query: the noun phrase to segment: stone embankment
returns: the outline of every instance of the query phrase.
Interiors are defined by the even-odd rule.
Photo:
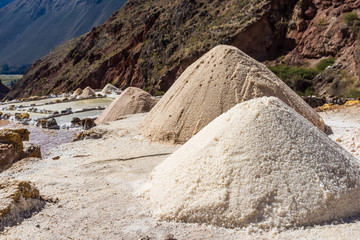
[[[23,141],[29,141],[29,137],[30,133],[27,129],[15,129],[13,130],[9,129],[0,130],[0,172],[10,167],[14,163],[24,158],[33,157],[37,158],[41,158],[41,154],[40,147],[36,145],[32,144],[28,142],[24,144]]]

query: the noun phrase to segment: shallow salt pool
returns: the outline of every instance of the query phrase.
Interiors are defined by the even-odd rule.
[[[30,142],[40,145],[43,158],[48,151],[64,143],[71,142],[76,134],[83,129],[73,129],[67,130],[63,129],[57,130],[42,129],[32,125],[24,125],[17,123],[4,120],[0,122],[0,129],[9,128],[27,128],[30,132]],[[40,110],[44,110],[61,111],[70,108],[74,111],[86,108],[107,107],[114,99],[112,98],[96,98],[92,99],[85,99],[67,102],[63,102],[34,107]],[[93,110],[91,111],[87,111],[56,117],[55,118],[59,126],[70,125],[71,120],[75,117],[82,119],[87,118],[95,118],[99,116],[103,110]],[[35,101],[4,105],[0,105],[0,108],[5,107],[8,105],[28,105],[33,104],[40,105],[45,103],[54,101],[57,99],[64,99],[62,98],[50,98],[41,100]],[[22,113],[26,112],[30,114],[30,118],[34,119],[48,116],[50,114],[37,113],[15,110],[11,111],[7,110],[0,110],[2,113],[10,113],[11,115],[15,115],[15,113]]]
[[[0,121],[0,129],[10,129],[25,128],[29,130],[30,134],[29,138],[29,142],[39,145],[41,149],[42,156],[45,157],[48,152],[52,149],[64,143],[71,142],[75,136],[80,130],[79,129],[65,130],[52,130],[39,128],[31,125],[24,125],[12,122],[6,121]]]
[[[53,98],[50,98],[38,100],[23,102],[15,103],[11,103],[0,105],[0,107],[6,107],[12,105],[19,106],[21,105],[26,106],[34,104],[39,105],[52,102],[57,100],[61,100],[65,98],[63,97],[57,97]]]
[[[64,124],[69,124],[74,117],[77,117],[81,119],[88,118],[96,118],[100,115],[103,110],[96,110],[92,111],[86,111],[84,112],[67,115],[61,116],[59,117],[55,117],[55,119],[57,122],[59,126],[66,125]]]
[[[64,102],[40,106],[36,106],[37,109],[42,110],[46,110],[59,111],[64,110],[68,108],[70,108],[74,111],[79,110],[86,108],[105,107],[109,105],[113,100],[114,99],[108,98],[98,98],[94,99],[88,99],[72,101],[68,102]]]

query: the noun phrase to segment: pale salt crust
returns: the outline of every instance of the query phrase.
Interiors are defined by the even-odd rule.
[[[152,96],[148,93],[139,88],[133,87],[129,87],[118,96],[101,114],[95,121],[96,124],[100,124],[103,123],[117,120],[121,117],[126,115],[140,113],[149,112],[155,105],[158,101],[158,99]]]
[[[325,131],[325,124],[320,116],[281,80],[262,64],[253,59],[238,49],[231,46],[221,45],[214,48],[186,69],[159,102],[151,111],[142,122],[142,134],[154,140],[179,142],[184,143],[214,119],[237,104],[251,99],[266,96],[274,96],[279,98],[306,118],[322,130]]]
[[[264,230],[273,229],[286,229],[294,227],[318,224],[356,215],[360,213],[360,162],[300,115],[277,98],[271,97],[264,97],[239,104],[217,118],[154,169],[150,178],[149,199],[154,216],[161,219],[199,223],[205,223],[232,228],[249,226]]]

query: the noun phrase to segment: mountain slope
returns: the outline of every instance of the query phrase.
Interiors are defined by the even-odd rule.
[[[51,49],[67,40],[81,35],[89,31],[94,26],[102,24],[111,15],[113,11],[118,10],[124,4],[125,0],[55,0],[51,1],[43,0],[15,0],[0,9],[0,66],[6,64],[13,66],[19,66],[32,63],[35,60],[48,53]],[[4,4],[9,1],[2,1]]]
[[[0,0],[0,9],[13,1],[15,0]]]
[[[123,88],[130,86],[140,87],[154,93],[167,90],[184,69],[217,44],[226,44],[235,46],[259,61],[273,61],[284,54],[290,63],[304,63],[308,61],[315,61],[328,56],[338,57],[337,62],[342,61],[341,54],[358,47],[355,33],[344,34],[336,38],[337,43],[334,51],[322,51],[331,48],[332,38],[321,36],[350,31],[350,27],[342,25],[344,14],[358,9],[360,1],[349,1],[327,0],[328,1],[312,0],[262,0],[246,1],[224,0],[150,0],[129,0],[120,11],[114,13],[106,23],[78,39],[70,50],[69,44],[60,47],[55,59],[49,55],[35,62],[25,76],[8,96],[8,98],[21,97],[37,94],[47,94],[74,90],[78,87],[102,88],[109,82],[118,87]],[[349,52],[349,62],[344,62],[344,68],[355,65],[355,58]],[[323,21],[338,24],[323,25]],[[311,56],[306,49],[314,49]]]
[[[4,98],[10,90],[7,86],[5,86],[0,80],[0,100]]]
[[[35,63],[8,98],[73,90],[79,87],[84,87],[88,85],[94,88],[99,88],[110,82],[119,87],[135,86],[149,89],[153,92],[160,90],[167,90],[182,71],[204,53],[216,45],[221,43],[234,45],[260,60],[274,59],[291,45],[286,42],[286,30],[280,22],[275,28],[269,18],[278,21],[284,17],[290,17],[291,12],[286,11],[297,1],[271,1],[267,0],[249,1],[242,1],[230,0],[226,1],[190,0],[175,1],[165,0],[150,1],[140,0],[129,0],[120,11],[114,13],[104,25],[94,29],[79,40],[71,51],[62,51],[63,55],[55,59],[58,64],[54,65],[52,60],[48,57],[41,59]],[[29,88],[30,84],[36,87]],[[256,37],[251,40],[250,36]]]

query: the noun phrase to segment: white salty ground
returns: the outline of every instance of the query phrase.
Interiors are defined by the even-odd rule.
[[[268,232],[262,233],[249,233],[240,229],[229,229],[205,225],[158,221],[152,218],[151,211],[141,193],[142,186],[144,186],[153,168],[165,159],[168,155],[155,155],[161,154],[172,153],[180,146],[157,143],[151,143],[139,135],[137,125],[143,118],[145,114],[137,114],[109,124],[98,126],[97,129],[108,132],[102,139],[83,140],[78,142],[65,144],[53,150],[47,159],[36,161],[20,161],[10,169],[0,174],[0,177],[9,177],[34,182],[44,196],[59,201],[52,203],[48,203],[42,211],[25,220],[18,225],[7,229],[0,235],[0,239],[172,239],[238,239],[360,239],[360,222],[356,221],[334,225],[326,225],[275,233]],[[346,109],[341,112],[331,112],[321,113],[326,123],[333,127],[334,135],[330,137],[334,139],[342,138],[341,144],[352,139],[351,134],[356,134],[355,130],[360,127],[360,113],[346,113]],[[60,156],[59,160],[52,160],[56,156]],[[154,155],[146,157],[133,158],[146,155]]]

